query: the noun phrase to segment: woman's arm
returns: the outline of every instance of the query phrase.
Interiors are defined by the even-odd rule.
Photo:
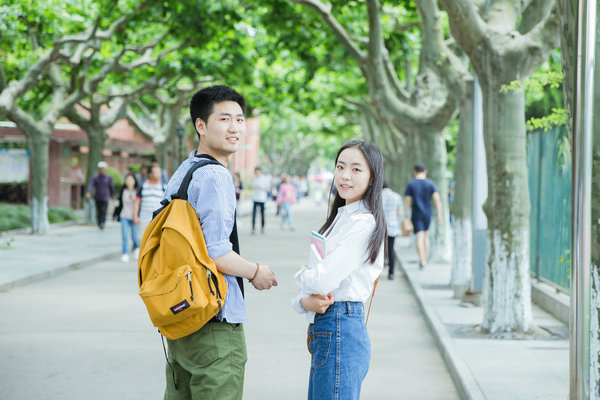
[[[294,277],[296,282],[301,289],[308,293],[326,295],[339,287],[340,283],[361,266],[362,266],[368,255],[367,251],[369,239],[375,227],[375,222],[372,214],[361,214],[356,216],[352,217],[351,222],[344,228],[344,232],[339,240],[340,244],[320,262],[307,268],[300,270]]]

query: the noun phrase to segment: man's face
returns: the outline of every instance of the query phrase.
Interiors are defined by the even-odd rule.
[[[155,180],[160,180],[162,173],[161,168],[158,166],[153,166],[150,173],[152,178]]]
[[[246,132],[246,122],[240,105],[234,101],[225,101],[223,102],[215,103],[213,111],[209,116],[206,123],[200,119],[196,119],[196,127],[201,136],[201,143],[209,149],[218,154],[228,156],[236,152],[239,148],[239,142],[241,138]]]
[[[105,175],[106,173],[106,168],[102,167],[101,166],[98,170],[100,175]]]

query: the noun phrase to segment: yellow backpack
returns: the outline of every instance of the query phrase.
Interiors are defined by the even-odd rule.
[[[194,171],[207,164],[219,164],[215,161],[203,159],[192,166],[186,175],[177,193],[172,195],[172,201],[162,200],[163,207],[154,212],[154,217],[144,233],[141,243],[138,264],[139,293],[147,308],[151,320],[163,336],[173,340],[194,333],[221,311],[227,293],[227,284],[223,275],[218,271],[214,262],[209,256],[200,223],[196,212],[187,199],[187,190]]]

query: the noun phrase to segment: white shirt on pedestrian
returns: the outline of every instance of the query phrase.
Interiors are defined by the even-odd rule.
[[[364,303],[372,293],[374,282],[379,276],[383,269],[384,255],[384,245],[382,244],[377,258],[373,264],[368,261],[368,245],[371,235],[375,229],[375,220],[363,201],[358,201],[346,206],[340,207],[332,225],[325,234],[327,251],[325,258],[310,256],[308,267],[302,269],[295,274],[294,278],[300,290],[298,296],[292,300],[292,306],[298,313],[306,313],[307,319],[310,323],[314,322],[315,313],[304,310],[300,303],[302,298],[315,294],[325,295],[331,293],[335,301],[359,301]],[[312,246],[310,251],[315,251]]]
[[[402,199],[400,195],[389,188],[384,188],[382,192],[382,202],[384,214],[387,230],[387,235],[391,237],[396,237],[400,232],[400,222],[398,216],[398,211],[402,211]]]
[[[266,203],[268,195],[267,194],[270,189],[271,185],[270,184],[270,180],[268,176],[264,174],[254,178],[252,182],[253,196],[252,198],[254,202]]]

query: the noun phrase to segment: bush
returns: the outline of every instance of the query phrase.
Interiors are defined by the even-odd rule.
[[[20,205],[4,203],[0,203],[0,231],[5,231],[9,230],[26,228],[30,226],[30,208],[26,205]],[[58,223],[77,219],[77,217],[73,210],[67,207],[49,207],[48,214],[49,223]]]
[[[8,230],[24,228],[30,226],[30,213],[28,205],[16,205],[5,203],[0,203],[0,231],[4,231]]]
[[[109,176],[110,174],[113,184],[113,186],[115,190],[115,195],[119,193],[120,190],[123,185],[123,177],[121,173],[116,169],[112,167],[108,167],[106,171]]]
[[[77,219],[77,217],[73,210],[67,207],[56,206],[54,207],[49,207],[48,218],[50,223],[58,223]]]

